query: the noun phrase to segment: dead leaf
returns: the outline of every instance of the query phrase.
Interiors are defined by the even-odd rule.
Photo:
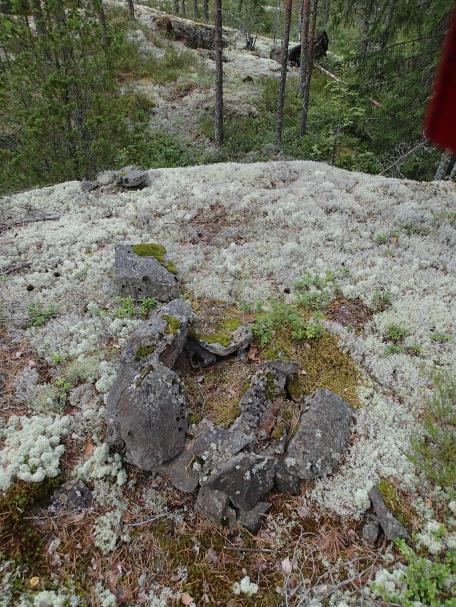
[[[256,346],[251,346],[250,348],[247,356],[248,360],[254,362],[258,357],[258,347]]]
[[[40,578],[37,576],[32,576],[34,577],[30,578],[29,583],[30,587],[35,588],[37,588],[40,583]]]
[[[92,440],[90,439],[88,439],[84,449],[84,455],[87,457],[91,456],[94,450],[94,444]]]
[[[189,593],[186,592],[181,595],[181,601],[183,605],[188,606],[193,602],[193,598],[191,597]]]
[[[289,575],[292,571],[292,564],[289,558],[287,557],[281,561],[281,567],[283,572],[287,575]]]

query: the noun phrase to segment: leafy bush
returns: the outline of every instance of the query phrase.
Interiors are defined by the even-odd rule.
[[[323,326],[320,321],[316,318],[305,320],[295,307],[286,303],[276,302],[272,302],[270,311],[258,316],[253,327],[253,333],[258,338],[259,344],[263,347],[269,344],[278,330],[285,328],[290,329],[293,340],[300,341],[309,340],[318,338],[323,334],[324,330]]]

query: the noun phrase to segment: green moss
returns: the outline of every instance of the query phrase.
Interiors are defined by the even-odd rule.
[[[413,522],[413,516],[409,505],[404,503],[396,487],[391,482],[383,478],[378,482],[378,488],[384,500],[386,506],[392,513],[406,528],[411,529]]]
[[[166,331],[168,334],[175,335],[179,332],[180,326],[180,320],[174,316],[165,314],[165,315],[160,316],[167,322],[167,327]]]
[[[140,346],[137,350],[135,354],[135,361],[139,361],[145,358],[151,354],[155,351],[155,346],[151,345],[146,345],[148,346]]]
[[[232,333],[241,326],[241,319],[236,317],[232,317],[222,321],[216,328],[216,329],[213,333],[205,334],[195,334],[196,338],[207,343],[216,343],[228,348],[232,341]]]
[[[173,262],[165,259],[167,251],[165,247],[157,243],[140,243],[132,246],[133,253],[139,256],[144,257],[153,257],[170,272],[174,274],[176,273],[176,269]]]

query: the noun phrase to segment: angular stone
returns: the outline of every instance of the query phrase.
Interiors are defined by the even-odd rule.
[[[252,441],[253,437],[244,435],[238,432],[231,432],[221,427],[216,426],[207,420],[202,420],[195,430],[193,440],[187,444],[185,450],[173,460],[157,468],[158,472],[168,477],[170,481],[177,489],[187,492],[191,492],[197,487],[199,480],[205,473],[208,467],[213,467],[220,461],[225,461],[239,452]]]
[[[152,470],[157,466],[177,456],[184,448],[187,425],[185,406],[185,397],[180,379],[174,372],[158,362],[150,362],[135,376],[119,395],[115,409],[115,420],[109,416],[112,412],[108,412],[108,425],[114,428],[114,435],[124,444],[128,461],[144,470]]]
[[[377,487],[373,487],[369,492],[369,496],[371,500],[374,511],[383,530],[387,540],[392,541],[399,539],[405,539],[409,541],[410,537],[408,532],[405,528],[388,509],[385,503],[381,493]]]
[[[247,512],[242,512],[239,518],[239,522],[251,533],[256,533],[260,528],[261,524],[271,508],[271,504],[264,502],[259,502],[253,509]]]
[[[241,326],[231,332],[231,342],[226,346],[216,342],[209,343],[201,339],[196,340],[202,348],[220,357],[225,357],[248,348],[252,341],[253,337],[251,329],[245,326]]]
[[[124,442],[120,435],[118,418],[120,397],[136,375],[146,366],[152,362],[158,361],[169,367],[173,367],[184,346],[190,321],[192,317],[192,312],[190,304],[182,300],[173,300],[161,308],[149,320],[142,322],[132,334],[122,350],[120,366],[115,382],[107,397],[107,415],[108,419],[107,434],[107,441],[110,446],[120,448]]]
[[[363,525],[362,530],[362,537],[365,542],[372,546],[374,546],[378,538],[380,531],[380,527],[378,522],[373,520],[369,520]]]
[[[341,398],[327,389],[318,389],[304,403],[306,408],[302,413],[297,431],[291,439],[288,446],[285,461],[288,471],[301,479],[314,479],[334,471],[337,467],[340,459],[347,449],[350,436],[353,413],[351,407]]]
[[[204,368],[213,364],[217,361],[216,355],[211,352],[203,347],[192,337],[188,337],[185,346],[185,350],[189,359],[191,367],[194,369]]]
[[[175,275],[168,270],[154,255],[148,255],[138,254],[134,252],[135,245],[117,245],[115,248],[115,266],[117,278],[121,291],[126,295],[138,300],[148,297],[153,297],[160,301],[167,302],[179,296],[179,284]]]
[[[93,499],[92,493],[88,487],[84,484],[82,480],[78,479],[66,482],[57,489],[52,496],[49,511],[55,513],[63,510],[81,512],[91,507]]]
[[[215,490],[222,491],[226,494],[236,509],[247,511],[251,510],[265,494],[271,490],[273,486],[276,463],[273,458],[262,457],[249,453],[239,453],[206,477],[202,478],[201,485]]]
[[[81,183],[81,190],[84,192],[90,192],[94,190],[98,187],[98,183],[97,181],[93,181],[87,180],[84,179]]]
[[[234,511],[229,505],[229,500],[227,495],[221,491],[215,490],[208,487],[201,487],[195,504],[195,511],[198,512],[215,524],[219,526],[234,526],[236,519],[236,515]]]
[[[275,416],[278,412],[280,403],[276,400],[284,395],[287,376],[266,364],[252,376],[250,387],[244,394],[239,402],[240,414],[233,423],[231,428],[249,434],[253,432],[264,437],[268,436],[268,428],[273,428],[275,421]]]
[[[274,481],[275,487],[279,492],[295,496],[300,494],[301,479],[289,473],[284,464],[282,463],[278,463],[276,471]]]
[[[142,189],[149,185],[149,176],[147,171],[143,171],[133,166],[128,166],[118,171],[117,176],[117,184],[123,187],[128,188]]]

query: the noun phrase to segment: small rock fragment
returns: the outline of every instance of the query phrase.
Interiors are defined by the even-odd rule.
[[[92,493],[88,487],[79,479],[66,482],[57,489],[52,496],[49,511],[55,513],[63,510],[81,512],[91,507],[93,499]]]
[[[301,479],[291,474],[287,469],[283,463],[279,463],[277,467],[274,482],[276,488],[279,492],[295,496],[300,494]]]
[[[208,487],[201,487],[195,505],[195,510],[215,524],[222,526],[232,526],[236,519],[236,515],[234,511],[229,505],[228,496],[221,491],[215,490]]]
[[[302,404],[307,407],[302,413],[297,431],[291,439],[288,446],[285,461],[288,471],[301,479],[315,479],[335,470],[341,457],[347,449],[349,440],[353,415],[351,407],[341,398],[327,389],[318,389]]]
[[[408,531],[405,528],[390,511],[385,504],[384,500],[381,493],[377,487],[373,487],[369,493],[373,508],[387,540],[393,541],[399,538],[409,540],[410,538]]]
[[[370,520],[365,523],[362,528],[362,536],[365,542],[372,546],[374,546],[378,538],[380,532],[380,528],[378,522],[373,520]]]
[[[256,533],[259,529],[265,517],[271,508],[271,504],[264,502],[259,502],[253,509],[240,515],[239,521],[246,529],[252,533]]]
[[[128,188],[141,189],[147,187],[149,184],[149,177],[147,171],[143,171],[133,166],[128,166],[118,171],[117,176],[117,184],[123,187]]]

